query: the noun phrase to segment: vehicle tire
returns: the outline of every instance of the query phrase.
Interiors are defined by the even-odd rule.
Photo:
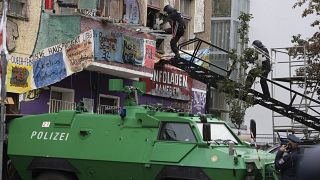
[[[74,180],[74,178],[69,174],[57,171],[48,171],[41,173],[34,179],[37,180]]]

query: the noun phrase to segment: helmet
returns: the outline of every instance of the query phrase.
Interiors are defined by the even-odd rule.
[[[257,47],[260,48],[264,47],[264,46],[260,40],[257,40],[253,41],[252,45]]]
[[[175,9],[170,5],[166,5],[163,10],[165,12],[170,13],[174,11]]]

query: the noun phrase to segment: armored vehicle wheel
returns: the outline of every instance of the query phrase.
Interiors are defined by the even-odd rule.
[[[75,180],[72,176],[66,173],[55,171],[47,171],[45,172],[44,172],[38,175],[35,179],[36,180]]]

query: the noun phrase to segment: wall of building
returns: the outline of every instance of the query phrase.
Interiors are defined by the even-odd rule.
[[[34,52],[35,53],[36,53],[43,49],[66,41],[71,40],[75,37],[80,34],[80,16],[76,15],[75,16],[67,15],[54,15],[44,12],[42,12],[39,32],[38,35],[36,46]]]
[[[29,0],[28,3],[28,20],[23,20],[9,17],[8,20],[11,21],[17,25],[18,29],[18,36],[15,41],[16,47],[13,53],[12,51],[13,56],[14,55],[21,56],[25,56],[27,57],[31,55],[33,51],[36,42],[39,26],[39,24],[41,16],[41,1],[37,0]],[[8,35],[12,29],[8,28],[7,30]]]
[[[82,71],[71,76],[59,82],[54,84],[50,87],[41,89],[40,96],[36,99],[32,101],[22,101],[20,104],[20,114],[37,114],[48,113],[49,109],[50,89],[52,86],[75,90],[74,98],[74,102],[78,103],[80,101],[84,98],[94,99],[95,107],[97,107],[98,103],[99,94],[109,95],[116,96],[120,97],[120,106],[123,106],[126,93],[114,92],[109,91],[108,83],[110,79],[119,79],[119,78],[104,74],[101,74],[96,72]],[[159,103],[163,104],[165,106],[169,106],[181,103],[182,105],[186,101],[172,100],[174,99],[153,96],[147,95],[139,96],[139,104],[147,104],[151,105]],[[132,85],[133,80],[124,79],[124,86],[128,86]]]
[[[210,42],[211,36],[211,22],[212,6],[212,0],[204,0],[204,31],[199,33],[196,33],[196,37],[200,38],[206,41]]]

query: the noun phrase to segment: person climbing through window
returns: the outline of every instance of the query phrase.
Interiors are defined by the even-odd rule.
[[[255,80],[256,76],[261,76],[260,82],[263,93],[266,97],[270,97],[270,94],[267,82],[267,78],[269,73],[271,70],[271,63],[268,49],[264,46],[262,42],[258,40],[254,40],[252,44],[254,48],[258,51],[258,55],[256,58],[247,60],[250,61],[248,62],[256,65],[256,67],[250,70],[247,77],[245,87],[246,89],[250,89]]]
[[[171,48],[175,55],[175,57],[180,57],[179,50],[177,46],[177,44],[179,40],[184,34],[186,26],[184,21],[181,15],[176,9],[169,5],[166,5],[163,10],[163,11],[167,13],[166,17],[164,18],[164,22],[162,23],[170,22],[171,27],[170,31],[166,31],[169,32],[171,32],[173,37],[172,38],[170,42],[170,44]]]

